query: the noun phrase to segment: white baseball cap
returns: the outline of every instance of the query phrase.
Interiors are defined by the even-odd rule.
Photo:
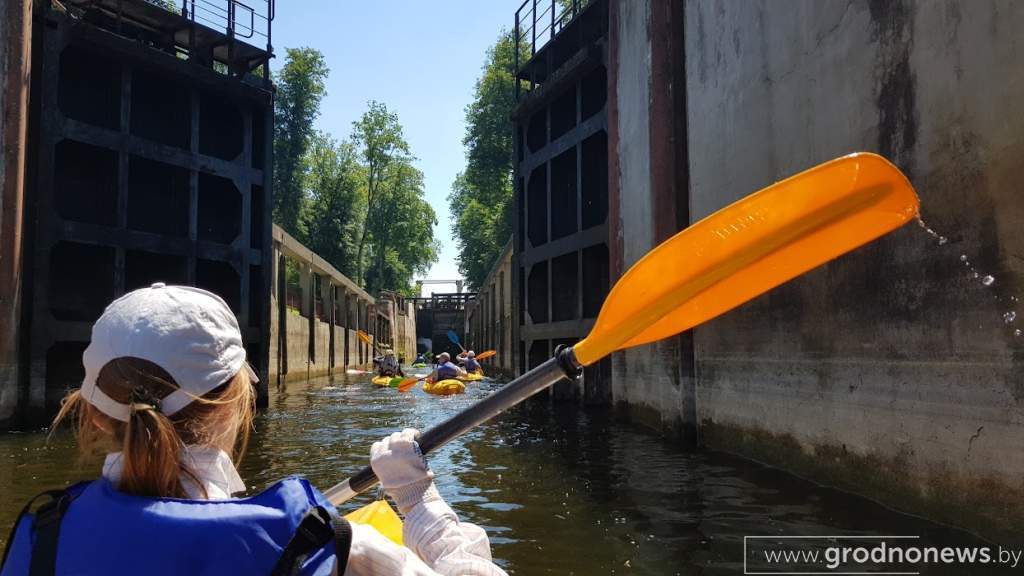
[[[171,376],[179,388],[160,400],[158,409],[167,416],[173,415],[195,399],[225,383],[245,368],[253,382],[259,381],[248,363],[237,320],[227,304],[213,293],[198,288],[157,284],[130,292],[112,302],[93,326],[91,342],[82,356],[86,374],[80,392],[84,399],[109,417],[126,422],[130,415],[129,404],[118,402],[103,392],[95,383],[101,369],[114,359],[133,356],[156,364]]]

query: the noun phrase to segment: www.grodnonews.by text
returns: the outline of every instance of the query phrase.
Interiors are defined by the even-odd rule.
[[[745,574],[788,574],[813,572],[838,574],[871,568],[875,574],[916,574],[915,567],[930,565],[966,566],[977,565],[999,565],[1011,568],[1024,567],[1024,550],[994,546],[921,546],[915,537],[878,537],[895,540],[866,544],[861,542],[845,544],[838,540],[844,538],[871,539],[871,537],[786,537],[745,537]],[[801,546],[802,539],[807,547]]]

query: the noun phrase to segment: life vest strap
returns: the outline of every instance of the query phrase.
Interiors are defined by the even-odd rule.
[[[0,564],[0,570],[5,565],[18,528],[24,518],[30,511],[34,503],[41,498],[46,497],[51,499],[38,509],[32,523],[32,528],[35,535],[29,572],[30,576],[51,576],[55,573],[58,541],[61,521],[74,496],[68,489],[44,491],[30,499],[19,513],[8,537],[2,560]]]
[[[351,527],[346,519],[331,514],[322,506],[315,506],[308,511],[300,523],[291,539],[286,546],[270,576],[294,576],[310,554],[332,541],[335,542],[336,572],[339,576],[343,576],[348,559],[352,536]]]
[[[33,528],[36,534],[36,538],[33,548],[30,569],[30,576],[53,576],[56,572],[57,551],[61,522],[66,511],[72,500],[71,494],[64,490],[50,492],[51,501],[45,504],[37,511],[33,524]]]

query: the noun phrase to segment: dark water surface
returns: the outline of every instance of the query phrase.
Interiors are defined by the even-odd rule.
[[[744,535],[916,535],[924,547],[986,545],[970,535],[890,511],[869,501],[818,486],[752,462],[713,452],[685,452],[653,435],[621,423],[608,411],[584,411],[537,402],[516,410],[430,455],[440,491],[464,519],[482,525],[490,534],[494,556],[503,567],[517,574],[743,574]],[[464,396],[434,397],[418,391],[405,395],[371,386],[366,375],[296,384],[272,396],[270,410],[260,418],[241,472],[249,487],[256,490],[288,474],[304,474],[323,490],[367,464],[371,442],[402,427],[428,428],[500,385],[492,381],[472,386]],[[0,434],[0,538],[6,539],[6,531],[25,500],[41,490],[98,474],[100,464],[78,465],[67,433],[46,444],[43,433]],[[949,568],[932,565],[915,567],[923,574],[984,574],[981,566]]]

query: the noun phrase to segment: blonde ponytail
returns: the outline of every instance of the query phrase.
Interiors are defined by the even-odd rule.
[[[83,453],[121,450],[122,472],[118,488],[123,492],[150,497],[189,497],[182,480],[189,482],[206,498],[205,490],[183,458],[185,445],[207,446],[224,450],[240,461],[248,441],[255,409],[255,395],[245,369],[211,392],[197,398],[170,418],[158,410],[160,400],[179,388],[170,375],[154,364],[137,358],[118,358],[103,366],[96,383],[109,397],[130,407],[128,421],[124,422],[110,418],[85,401],[77,390],[69,393],[53,423],[53,430],[66,418],[77,417],[76,435]]]
[[[188,472],[182,465],[183,444],[170,420],[152,406],[132,403],[129,418],[124,425],[122,448],[123,467],[119,489],[128,493],[144,496],[166,496],[183,498],[187,496],[181,481],[181,475]]]

